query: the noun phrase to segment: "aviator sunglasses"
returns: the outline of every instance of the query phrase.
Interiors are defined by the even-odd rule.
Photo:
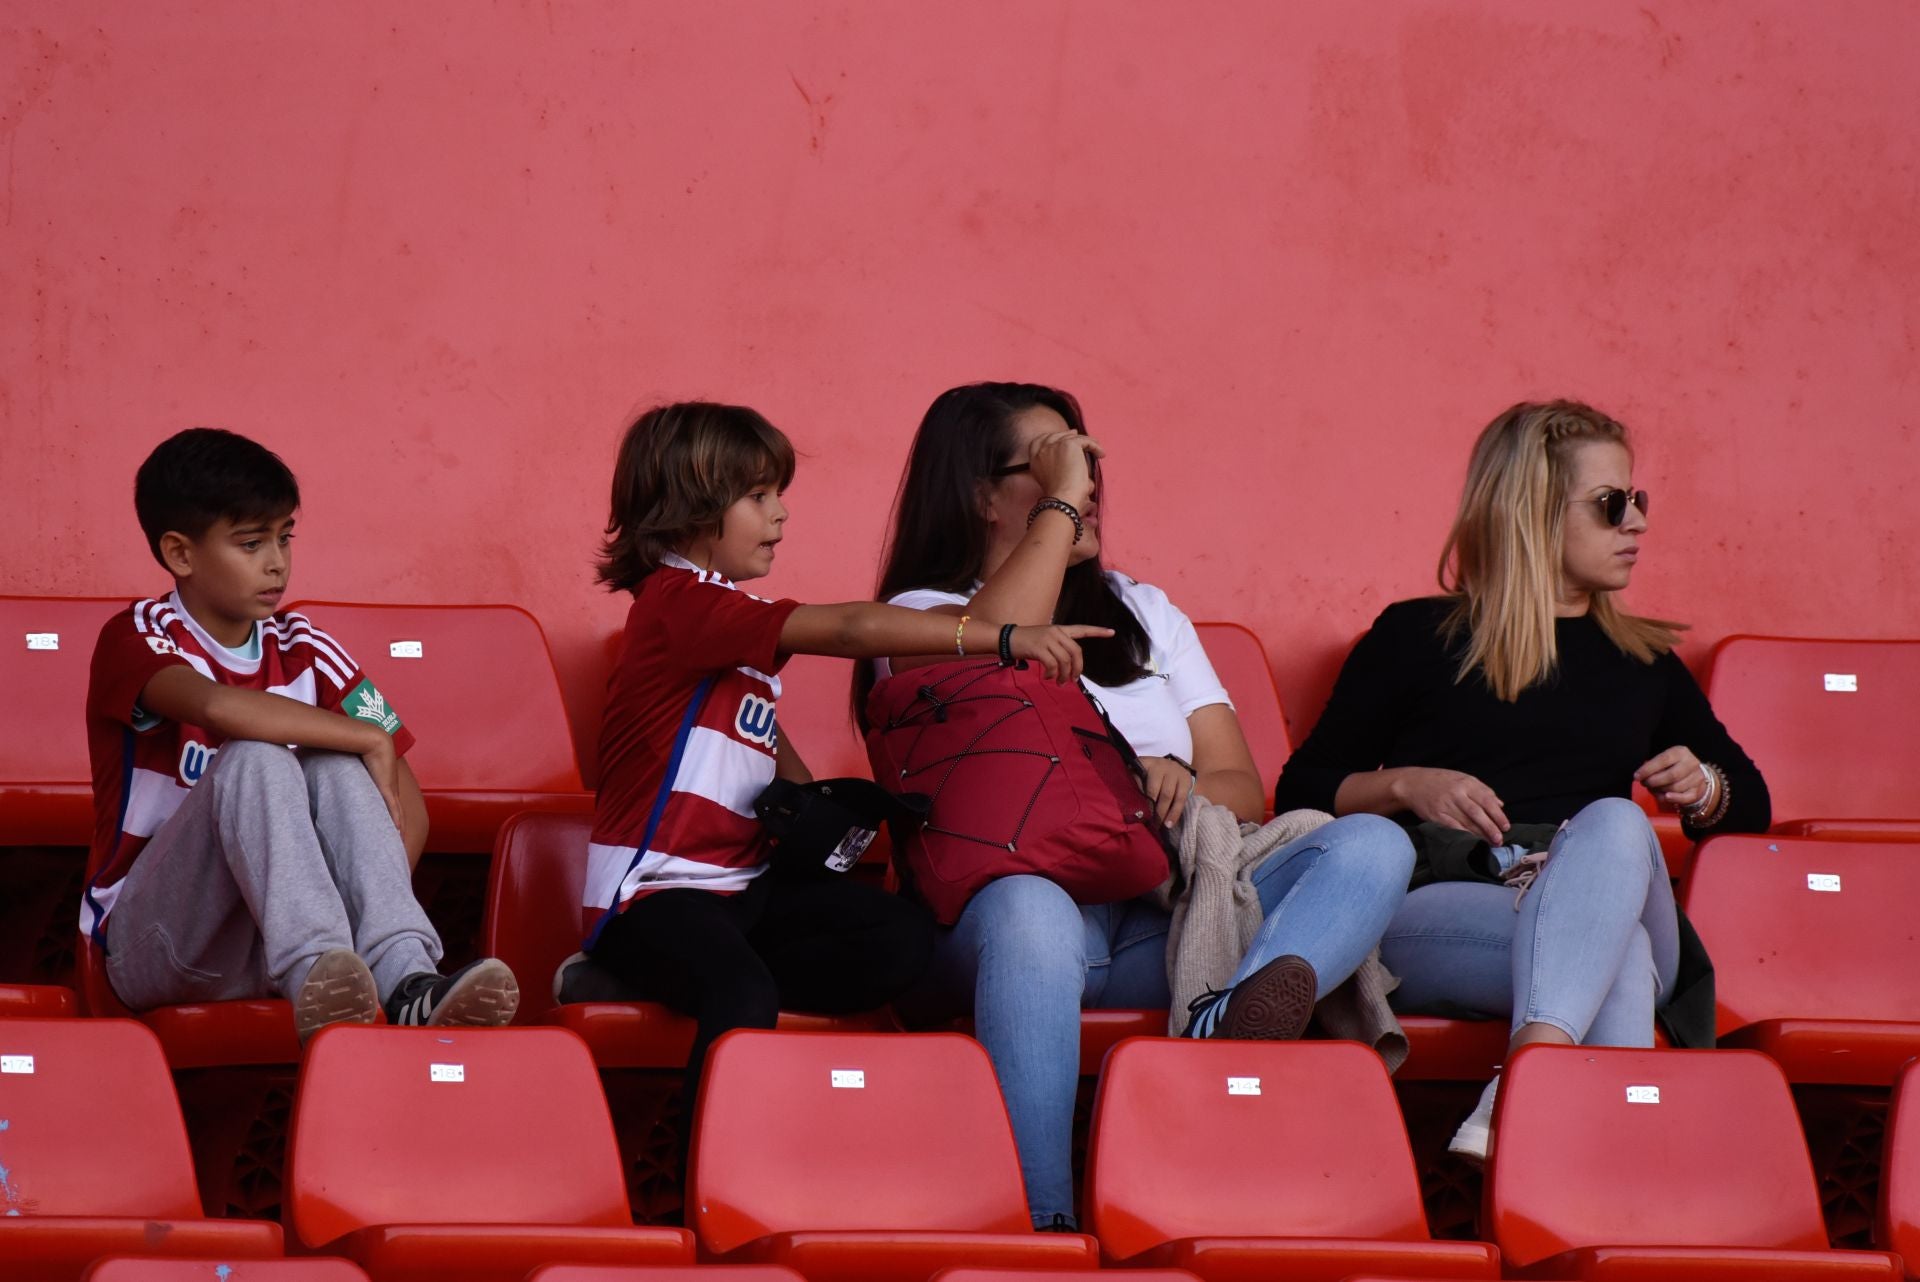
[[[1649,511],[1649,494],[1645,489],[1630,491],[1610,488],[1586,501],[1598,504],[1608,525],[1617,528],[1624,522],[1629,501],[1645,517]]]

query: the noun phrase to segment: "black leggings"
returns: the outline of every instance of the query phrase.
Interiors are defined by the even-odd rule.
[[[695,1096],[708,1047],[720,1034],[735,1028],[774,1028],[781,1008],[828,1015],[866,1011],[885,1005],[918,979],[931,957],[935,930],[930,914],[920,905],[867,884],[847,880],[788,876],[773,868],[740,893],[728,895],[693,889],[668,889],[644,895],[607,923],[591,953],[593,960],[646,999],[661,1002],[696,1019],[697,1031],[688,1062],[684,1094],[689,1104]]]

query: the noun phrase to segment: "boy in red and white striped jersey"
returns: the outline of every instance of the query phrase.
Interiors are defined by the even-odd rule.
[[[601,771],[583,897],[586,955],[568,959],[555,981],[561,1001],[621,998],[662,1001],[699,1021],[685,1085],[691,1097],[710,1041],[731,1027],[773,1027],[779,1009],[841,1014],[885,1005],[916,979],[932,950],[932,921],[918,905],[849,878],[790,879],[769,863],[770,843],[754,814],[753,800],[777,777],[804,783],[812,777],[776,716],[780,667],[795,652],[864,659],[887,654],[995,654],[1002,630],[996,624],[865,602],[825,605],[761,599],[736,586],[769,573],[789,515],[782,497],[796,464],[785,435],[750,408],[682,402],[647,411],[628,429],[620,448],[598,578],[609,588],[634,594],[601,732]],[[1082,669],[1077,637],[1111,634],[1100,628],[1043,626],[1013,628],[1006,641],[1015,658],[1035,660],[1054,678],[1071,682]]]
[[[301,614],[278,611],[290,574],[297,482],[278,456],[243,436],[212,429],[190,429],[160,444],[138,470],[134,503],[151,551],[176,582],[168,596],[139,601],[104,624],[93,656],[86,712],[94,784],[95,828],[79,924],[88,946],[103,950],[108,983],[129,1009],[280,994],[290,999],[301,1040],[328,1022],[374,1020],[382,1005],[395,1023],[507,1023],[517,1004],[516,982],[504,964],[488,958],[446,978],[437,973],[441,941],[411,892],[410,873],[427,837],[424,801],[405,756],[413,734],[343,647]]]

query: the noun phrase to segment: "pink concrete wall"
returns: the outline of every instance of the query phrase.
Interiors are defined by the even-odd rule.
[[[1915,366],[1920,10],[1903,0],[1534,4],[1528,0],[1212,4],[210,3],[0,4],[0,547],[0,592],[142,594],[158,586],[128,505],[132,467],[154,440],[194,422],[245,429],[285,454],[307,491],[295,595],[381,601],[516,601],[546,623],[583,726],[594,721],[601,642],[623,611],[588,581],[614,441],[631,409],[659,398],[708,395],[756,404],[805,452],[774,590],[812,600],[864,596],[909,430],[938,389],[979,377],[1040,379],[1073,388],[1112,451],[1109,542],[1120,565],[1161,584],[1196,617],[1241,619],[1265,637],[1298,730],[1316,713],[1344,647],[1384,601],[1427,589],[1473,432],[1511,399],[1565,393],[1593,399],[1640,430],[1639,479],[1658,496],[1637,605],[1696,623],[1689,657],[1731,630],[1917,636]]]

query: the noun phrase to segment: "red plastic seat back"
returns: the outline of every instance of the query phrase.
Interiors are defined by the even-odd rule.
[[[1920,1021],[1920,983],[1916,983],[1911,917],[1920,899],[1920,860],[1911,844],[1840,841],[1760,835],[1715,836],[1701,846],[1683,895],[1686,911],[1714,960],[1720,1033],[1769,1019]]]
[[[367,1273],[348,1260],[328,1257],[270,1260],[243,1260],[236,1263],[219,1259],[169,1259],[153,1257],[110,1257],[95,1261],[83,1276],[82,1282],[369,1282]]]
[[[1755,1051],[1696,1051],[1534,1046],[1515,1053],[1505,1071],[1496,1106],[1495,1137],[1483,1220],[1510,1266],[1524,1267],[1546,1257],[1583,1247],[1650,1245],[1828,1250],[1828,1241],[1807,1149],[1785,1077],[1773,1061]]]
[[[1264,786],[1270,787],[1291,754],[1292,746],[1279,695],[1264,648],[1255,634],[1239,624],[1214,622],[1195,624],[1196,632],[1218,676],[1231,697]]]
[[[407,757],[434,812],[435,849],[446,849],[443,829],[481,824],[486,849],[500,820],[525,797],[584,792],[557,676],[545,635],[532,615],[514,606],[377,605],[305,602],[291,608],[310,615],[315,625],[340,642],[371,678],[419,740]],[[488,826],[469,812],[488,808],[489,794],[503,807]]]
[[[1767,781],[1776,823],[1811,818],[1920,818],[1920,797],[1912,783],[1920,771],[1920,745],[1913,733],[1913,709],[1920,706],[1920,641],[1861,641],[1732,636],[1716,646],[1707,690],[1717,715],[1761,769]]]
[[[1168,1241],[1207,1236],[1308,1236],[1427,1240],[1429,1233],[1405,1127],[1384,1064],[1368,1049],[1345,1041],[1289,1043],[1139,1039],[1121,1043],[1107,1057],[1096,1097],[1087,1163],[1085,1204],[1089,1228],[1110,1258],[1125,1259]]]
[[[1920,1060],[1910,1061],[1896,1080],[1887,1121],[1880,1180],[1880,1196],[1875,1238],[1879,1248],[1898,1252],[1908,1263],[1908,1276],[1920,1269],[1920,1067]]]
[[[203,1218],[190,1151],[173,1082],[156,1037],[142,1025],[125,1019],[0,1020],[0,1202],[0,1215],[54,1215],[196,1220]]]
[[[847,660],[822,656],[796,655],[780,670],[781,692],[778,709],[783,742],[789,735],[816,778],[871,777],[864,741],[849,717],[849,694],[852,666]]]
[[[287,1166],[287,1213],[290,1230],[309,1248],[318,1248],[351,1231],[380,1224],[544,1224],[625,1227],[632,1224],[620,1160],[599,1078],[584,1044],[568,1030],[552,1029],[403,1028],[337,1025],[321,1031],[309,1044],[297,1091]]]
[[[990,1059],[975,1040],[954,1034],[833,1034],[737,1030],[716,1041],[707,1061],[698,1114],[687,1202],[703,1249],[719,1254],[771,1233],[804,1230],[918,1230],[1022,1232],[1032,1229],[1012,1134]]]
[[[752,1264],[730,1265],[708,1264],[672,1266],[561,1264],[551,1264],[536,1269],[528,1275],[526,1282],[805,1282],[801,1275],[791,1268],[776,1264]]]
[[[35,1018],[47,1018],[71,1016],[76,1013],[76,1001],[74,991],[64,986],[0,984],[0,1018],[28,1017]]]
[[[91,771],[85,725],[85,705],[92,652],[103,624],[130,604],[133,598],[47,598],[0,596],[0,706],[5,706],[10,733],[0,736],[0,844],[87,844],[91,834]]]
[[[482,952],[505,961],[521,983],[521,1000],[515,1023],[539,1023],[552,1008],[551,981],[558,964],[581,947],[583,939],[581,902],[591,821],[589,813],[523,812],[509,819],[498,835],[490,868],[486,910],[482,933]]]

